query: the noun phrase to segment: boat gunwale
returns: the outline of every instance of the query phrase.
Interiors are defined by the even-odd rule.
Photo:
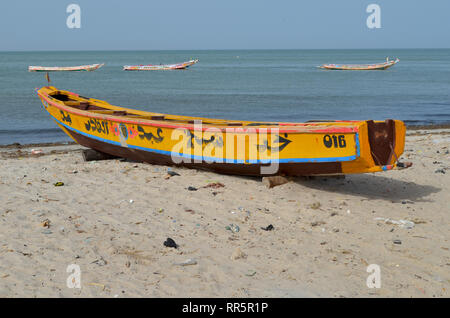
[[[104,115],[74,108],[63,104],[62,102],[57,102],[48,94],[39,91],[42,89],[51,87],[48,86],[35,89],[39,97],[43,98],[46,102],[59,109],[73,114],[91,118],[123,123],[147,126],[168,128],[173,129],[184,129],[196,131],[207,131],[212,128],[220,130],[221,132],[236,133],[248,133],[249,128],[256,133],[264,132],[263,133],[269,132],[275,127],[265,127],[265,128],[250,126],[244,126],[234,127],[230,126],[224,127],[218,127],[213,124],[202,124],[202,128],[196,127],[196,125],[190,124],[165,124],[158,120],[140,119],[142,120],[125,119],[121,117],[112,115]],[[317,127],[319,125],[312,123],[287,123],[278,123],[279,126],[292,126],[297,125],[305,129],[304,131],[289,129],[278,129],[278,133],[315,133],[319,134],[328,133],[359,133],[359,126],[339,127],[334,127],[319,129],[309,130],[307,126]],[[364,122],[365,121],[336,121],[336,123],[352,122],[356,124]],[[67,91],[62,91],[74,96],[81,97],[78,94]],[[133,110],[133,109],[110,105],[125,110]],[[195,116],[191,118],[195,121]]]

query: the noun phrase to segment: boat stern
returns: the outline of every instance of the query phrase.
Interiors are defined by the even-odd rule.
[[[403,121],[390,119],[383,121],[377,121],[369,120],[361,123],[359,130],[360,157],[353,162],[342,162],[342,173],[376,172],[391,170],[397,167],[407,168],[412,165],[408,163],[400,163],[399,160],[404,151],[406,128]]]

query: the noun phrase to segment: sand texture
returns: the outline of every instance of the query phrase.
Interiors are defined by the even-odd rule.
[[[0,151],[0,297],[326,297],[450,297],[449,213],[450,209],[450,130],[409,131],[402,161],[414,162],[411,168],[380,173],[348,176],[344,179],[332,178],[297,179],[269,189],[259,179],[222,175],[201,171],[114,160],[84,162],[81,155],[81,147],[76,145],[37,147],[44,154],[31,154],[32,147],[2,147]],[[381,288],[367,288],[368,264],[378,264],[381,270]],[[66,270],[71,263],[81,268],[81,288],[67,288],[66,281],[69,275]],[[163,245],[167,238],[173,238],[178,248]],[[168,176],[168,168],[180,175]],[[272,230],[263,230],[270,225],[274,226]]]

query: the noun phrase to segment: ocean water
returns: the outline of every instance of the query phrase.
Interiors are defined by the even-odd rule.
[[[81,95],[105,100],[116,105],[164,113],[242,120],[303,122],[309,120],[338,119],[342,120],[359,119],[383,120],[389,118],[400,119],[411,125],[450,124],[450,49],[406,50],[232,50],[210,51],[109,51],[75,52],[0,52],[0,144],[70,141],[43,109],[34,89],[46,85],[45,73],[30,73],[26,70],[29,65],[66,66],[99,63],[107,63],[95,72],[50,73],[52,85]],[[383,62],[387,56],[400,58],[400,63],[385,71],[328,71],[315,68],[322,63],[368,63]],[[201,61],[187,70],[171,71],[123,72],[122,65],[172,63],[185,61],[196,57]]]

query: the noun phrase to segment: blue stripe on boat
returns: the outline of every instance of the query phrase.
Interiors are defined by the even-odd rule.
[[[333,162],[352,161],[360,156],[359,133],[355,133],[356,149],[357,154],[355,155],[344,157],[318,158],[292,158],[284,159],[250,160],[228,159],[213,157],[207,157],[187,154],[173,153],[169,151],[143,147],[132,145],[128,145],[128,148],[136,149],[151,152],[157,153],[174,157],[185,158],[192,160],[202,160],[208,162],[242,164],[258,164],[281,163],[312,163]],[[55,121],[69,130],[90,138],[122,147],[120,143],[112,140],[106,139],[80,131],[52,117]]]

